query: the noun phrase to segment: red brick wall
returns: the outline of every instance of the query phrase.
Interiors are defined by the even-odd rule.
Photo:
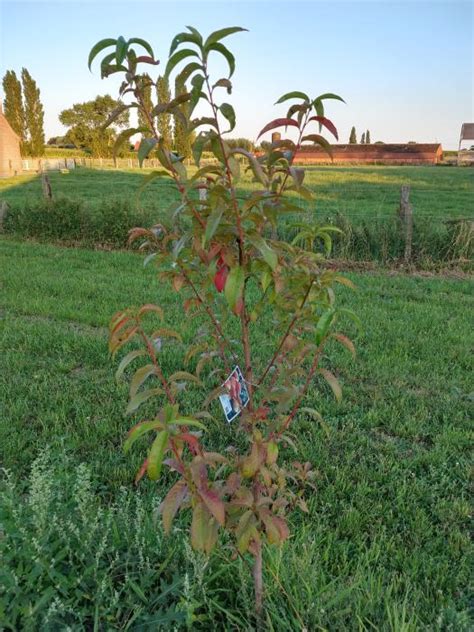
[[[437,144],[371,144],[369,145],[332,145],[334,163],[364,163],[371,164],[375,163],[388,164],[436,164],[442,160],[442,146]],[[312,163],[331,163],[330,157],[321,148],[313,147],[297,152],[295,162]]]
[[[6,177],[13,176],[22,172],[22,165],[19,140],[17,136],[10,126],[4,115],[0,112],[0,177]]]

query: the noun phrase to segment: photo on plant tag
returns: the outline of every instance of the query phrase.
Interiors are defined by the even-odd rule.
[[[227,422],[231,422],[234,418],[238,416],[242,410],[248,404],[249,398],[248,390],[240,368],[236,366],[223,385],[227,392],[219,396],[220,401],[226,418]]]

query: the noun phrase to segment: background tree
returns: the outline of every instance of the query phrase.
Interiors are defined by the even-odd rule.
[[[23,103],[21,83],[13,70],[8,70],[4,76],[2,82],[5,98],[4,96],[3,107],[4,115],[14,131],[17,133],[21,141],[21,151],[23,155],[25,148],[24,146],[26,138],[25,115]]]
[[[350,133],[349,144],[357,144],[356,130],[354,126],[353,126]]]
[[[361,137],[360,144],[364,144],[366,143],[365,136],[365,132],[363,132]]]
[[[153,83],[149,75],[145,73],[142,75],[140,83],[142,84],[140,88],[143,105],[149,113],[153,109],[152,96],[152,87]],[[145,127],[149,128],[149,121],[142,109],[138,109],[138,119],[139,127]]]
[[[65,136],[68,142],[73,143],[76,147],[90,152],[94,157],[106,157],[112,155],[113,146],[117,133],[113,127],[103,128],[113,112],[122,104],[108,95],[104,95],[87,102],[74,104],[71,108],[64,110],[59,114],[59,119],[62,124],[69,128]],[[121,127],[128,125],[129,119],[129,113],[127,109],[114,120],[114,126]]]
[[[174,149],[179,155],[188,158],[191,156],[191,139],[187,132],[185,124],[181,117],[175,114],[174,117]],[[175,83],[175,98],[187,92],[184,82],[178,74]],[[180,106],[181,111],[186,117],[186,111],[189,106],[185,103]]]
[[[370,136],[370,132],[368,129],[366,132],[365,140],[366,144],[370,144],[371,142]]]
[[[157,125],[159,134],[163,141],[164,148],[171,149],[173,142],[172,132],[171,115],[168,113],[162,113],[157,116]],[[171,101],[171,93],[168,78],[160,76],[157,81],[157,96],[159,104],[168,103]]]
[[[24,104],[26,135],[25,151],[28,155],[36,157],[44,155],[45,138],[44,129],[44,110],[40,98],[40,91],[27,69],[23,67],[22,72],[22,77]]]

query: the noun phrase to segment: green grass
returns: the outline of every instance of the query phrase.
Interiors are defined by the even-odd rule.
[[[433,167],[307,167],[306,182],[315,194],[314,202],[298,201],[302,212],[285,216],[279,223],[279,235],[291,241],[295,234],[294,221],[331,223],[339,227],[343,232],[334,236],[333,256],[340,259],[373,260],[389,265],[404,259],[404,231],[397,217],[401,184],[411,184],[411,200],[414,208],[413,261],[417,267],[430,268],[437,265],[469,265],[474,246],[472,200],[474,193],[474,171],[470,169]],[[120,171],[81,168],[65,174],[51,172],[50,177],[55,201],[50,205],[42,199],[40,178],[33,176],[26,176],[0,181],[0,199],[6,200],[11,207],[4,222],[6,231],[21,238],[33,238],[42,241],[91,247],[124,248],[126,244],[128,230],[134,226],[149,226],[159,222],[168,224],[178,199],[172,183],[166,178],[159,178],[139,195],[144,172],[136,170]],[[243,196],[258,186],[244,173],[240,183],[239,195]],[[463,223],[448,221],[461,218],[472,220]]]
[[[4,481],[0,504],[0,586],[0,619],[8,629],[140,630],[185,629],[251,629],[251,582],[244,564],[224,550],[207,561],[187,548],[184,516],[167,539],[152,515],[170,482],[169,474],[157,485],[145,480],[135,492],[131,481],[146,449],[142,444],[127,456],[120,450],[126,431],[137,418],[124,418],[127,385],[116,386],[107,349],[107,325],[112,312],[131,304],[153,301],[164,306],[168,324],[182,323],[185,339],[192,339],[200,319],[185,320],[173,294],[159,282],[150,266],[143,270],[139,256],[121,252],[104,253],[3,240],[0,244],[2,331],[0,458],[11,477]],[[266,550],[268,630],[416,630],[421,629],[467,631],[472,623],[468,615],[469,537],[468,475],[472,394],[470,389],[472,286],[468,280],[377,274],[351,276],[359,288],[355,294],[342,287],[340,302],[360,314],[366,332],[357,340],[358,356],[355,361],[334,347],[329,365],[344,385],[344,402],[336,406],[326,385],[315,383],[306,403],[321,410],[331,434],[303,417],[294,425],[298,455],[288,449],[282,457],[310,461],[319,472],[317,492],[308,496],[309,516],[295,512],[291,518],[292,539],[280,549]],[[219,420],[209,427],[207,442],[221,448],[235,440],[235,425],[225,425]],[[271,341],[261,330],[252,332],[258,342],[257,363],[265,362]],[[182,349],[165,350],[164,363],[169,371],[181,365]],[[191,413],[200,393],[191,390],[183,407]]]
[[[341,213],[353,220],[365,218],[388,217],[396,213],[399,202],[401,184],[408,184],[412,186],[411,198],[414,208],[415,217],[428,217],[442,220],[460,217],[473,217],[474,173],[473,169],[434,166],[408,167],[322,167],[306,167],[306,182],[315,193],[316,201],[314,205],[305,204],[320,216],[333,215]],[[89,205],[96,205],[111,199],[136,201],[136,195],[144,173],[137,170],[122,171],[87,169],[81,168],[66,174],[50,173],[53,193],[83,200]],[[20,205],[41,197],[41,178],[29,175],[0,180],[0,198],[14,205]],[[141,196],[141,207],[157,212],[157,219],[176,198],[170,186],[161,179],[150,185]],[[256,186],[245,176],[241,188],[248,189]]]

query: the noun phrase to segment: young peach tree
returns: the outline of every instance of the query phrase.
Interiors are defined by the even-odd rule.
[[[311,483],[310,464],[283,465],[278,451],[284,442],[294,445],[289,432],[299,413],[320,420],[318,411],[304,407],[305,398],[317,374],[327,381],[339,401],[342,393],[337,379],[324,365],[326,343],[332,337],[354,354],[353,342],[335,328],[344,310],[336,308],[334,287],[338,283],[351,284],[328,265],[333,227],[312,222],[296,224],[292,243],[278,238],[279,219],[299,212],[298,199],[312,200],[312,192],[304,184],[305,171],[293,164],[296,152],[305,142],[320,145],[330,154],[330,144],[320,133],[323,127],[337,138],[336,128],[325,115],[325,101],[342,98],[329,92],[313,99],[301,91],[284,94],[276,103],[292,102],[286,116],[265,124],[258,137],[278,128],[294,128],[296,140],[282,139],[270,144],[267,152],[257,156],[242,148],[230,147],[225,138],[236,126],[234,107],[218,95],[231,95],[235,58],[221,40],[244,29],[235,26],[211,33],[206,39],[193,27],[173,38],[164,76],[177,72],[188,89],[170,102],[147,105],[144,93],[152,79],[137,68],[141,64],[157,65],[151,46],[143,39],[104,39],[92,48],[88,66],[101,51],[112,48],[101,62],[102,75],[123,74],[120,95],[133,97],[112,115],[110,123],[125,109],[136,108],[147,125],[122,132],[116,147],[136,133],[143,134],[138,153],[141,164],[152,153],[163,166],[145,177],[145,183],[164,177],[175,185],[179,198],[162,221],[151,228],[133,228],[129,240],[139,239],[164,280],[182,297],[183,319],[201,316],[204,324],[192,345],[183,349],[183,364],[197,363],[194,373],[184,370],[169,374],[161,354],[168,337],[181,341],[180,332],[165,326],[150,331],[151,316],[166,319],[161,305],[150,304],[117,312],[110,325],[110,352],[115,355],[132,342],[132,349],[122,358],[116,375],[120,377],[131,363],[140,362],[131,379],[128,413],[136,414],[142,403],[156,399],[156,414],[132,427],[124,444],[127,451],[144,435],[153,435],[147,456],[137,476],[157,480],[164,466],[172,470],[175,481],[160,506],[164,530],[169,532],[177,512],[190,512],[192,547],[209,553],[225,530],[239,555],[252,555],[256,614],[262,617],[262,550],[265,544],[279,545],[290,536],[286,513],[297,505],[305,512],[304,486]],[[207,451],[204,439],[210,402],[226,394],[235,415],[234,428],[245,448],[219,452]],[[156,118],[165,112],[180,120],[193,140],[191,149],[196,167],[188,168],[182,156],[166,148],[157,131]],[[275,346],[264,362],[255,360],[265,321],[276,334]],[[188,381],[202,387],[202,408],[190,410],[184,387]],[[229,76],[211,79],[208,62],[215,55],[225,58]],[[257,185],[251,190],[238,189],[239,179],[248,171]],[[232,321],[238,322],[239,339],[229,336]],[[239,376],[228,389],[224,383],[230,374]],[[214,386],[206,392],[201,379]]]

